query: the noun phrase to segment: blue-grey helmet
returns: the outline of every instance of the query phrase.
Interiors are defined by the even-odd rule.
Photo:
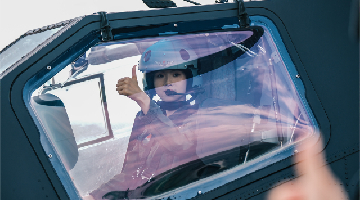
[[[176,69],[180,70],[184,70],[188,80],[188,90],[192,88],[199,88],[201,85],[201,78],[198,74],[198,57],[194,50],[187,44],[185,40],[171,39],[164,39],[157,42],[145,50],[142,54],[139,64],[138,69],[143,72],[143,86],[144,92],[154,88],[153,75],[152,77],[153,72],[160,70]]]

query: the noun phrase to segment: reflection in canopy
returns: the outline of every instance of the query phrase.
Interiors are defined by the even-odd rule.
[[[161,100],[153,98],[149,115],[142,114],[137,104],[128,98],[117,94],[114,87],[119,78],[130,76],[132,66],[138,61],[145,50],[165,37],[140,39],[111,43],[102,43],[90,49],[83,57],[88,65],[78,70],[72,68],[67,84],[48,93],[56,94],[64,103],[76,142],[93,140],[89,137],[100,137],[103,131],[91,128],[99,122],[104,123],[104,119],[109,116],[110,130],[115,135],[111,139],[80,148],[78,161],[70,173],[74,179],[74,183],[82,196],[92,194],[96,199],[107,198],[145,198],[152,197],[249,162],[254,159],[263,157],[269,153],[295,143],[313,134],[314,124],[298,93],[283,61],[267,30],[259,28],[255,30],[179,35],[166,38],[190,46],[198,58],[196,70],[199,74],[189,82],[201,79],[201,87],[189,95],[193,97],[190,102],[176,110],[174,114],[166,116],[159,106]],[[76,84],[69,87],[70,82],[98,74],[104,74],[103,96],[89,87],[90,82],[86,84]],[[87,102],[101,102],[99,98],[106,99],[108,114],[104,113],[100,104],[92,106],[76,105],[74,99],[93,98]],[[81,114],[81,128],[76,129],[74,114]],[[99,116],[93,117],[82,112],[81,108],[93,114],[96,108]],[[138,70],[138,82],[141,83],[141,75]],[[71,92],[75,88],[83,92]],[[87,97],[81,96],[86,93]],[[93,88],[99,87],[95,84]],[[180,52],[170,52],[176,54]]]

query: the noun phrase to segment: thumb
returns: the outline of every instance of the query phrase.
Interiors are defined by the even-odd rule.
[[[136,68],[137,65],[134,65],[132,69],[132,79],[137,81]]]
[[[318,141],[314,138],[310,138],[305,144],[302,144],[302,149],[304,149],[304,151],[296,155],[295,156],[296,162],[299,164],[296,167],[299,174],[308,174],[312,177],[318,177],[322,174],[318,172],[317,168],[318,169],[324,166],[325,164],[325,160],[324,156],[321,152],[322,148],[321,140],[319,141]]]

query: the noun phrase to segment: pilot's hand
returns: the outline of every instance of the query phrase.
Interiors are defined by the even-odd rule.
[[[150,98],[146,95],[146,93],[142,91],[138,84],[136,72],[136,65],[134,65],[132,69],[132,78],[126,77],[119,79],[117,84],[116,85],[116,92],[117,90],[120,95],[122,95],[126,96],[137,102],[138,104],[141,108],[144,114],[146,114],[149,109],[150,102]]]
[[[138,85],[137,77],[136,72],[136,65],[134,65],[132,69],[132,78],[126,77],[119,79],[117,84],[116,85],[116,89],[120,95],[122,95],[127,96],[131,98],[131,96],[138,93],[143,92]]]
[[[321,145],[319,141],[315,146],[311,146],[311,143],[314,144],[314,141],[306,143],[303,147],[304,147],[304,151],[295,155],[295,159],[298,164],[295,165],[297,173],[303,175],[292,181],[286,182],[275,188],[269,193],[268,200],[318,200],[322,199],[331,200],[346,200],[348,199],[345,191],[340,184],[340,183],[334,176],[330,170],[325,164],[324,156],[322,153],[318,154],[321,150]]]

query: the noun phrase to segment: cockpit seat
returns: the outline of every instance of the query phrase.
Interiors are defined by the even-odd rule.
[[[34,111],[38,118],[41,125],[53,147],[56,151],[64,164],[66,169],[69,170],[73,168],[77,162],[79,154],[77,145],[71,125],[63,102],[56,96],[48,93],[37,96],[34,96],[31,101]]]

